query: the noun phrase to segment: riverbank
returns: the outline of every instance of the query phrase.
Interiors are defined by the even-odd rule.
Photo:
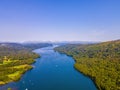
[[[22,43],[24,44],[16,43],[11,43],[5,42],[7,43],[2,42],[4,43],[0,43],[0,85],[2,85],[12,82],[19,80],[25,72],[33,68],[31,65],[32,64],[36,61],[33,59],[38,58],[40,57],[40,55],[33,52],[33,50],[37,48],[41,48],[49,46],[52,46],[52,44],[44,43]]]
[[[0,85],[4,85],[8,83],[18,81],[22,76],[25,72],[33,68],[31,64],[35,62],[35,60],[9,60],[11,61],[6,61],[2,63],[4,64],[0,64],[0,72],[1,70],[0,75],[1,75],[0,78]]]
[[[100,88],[99,84],[96,83],[95,78],[85,72],[84,71],[82,67],[80,70],[79,66],[80,68],[80,65],[77,65],[77,60],[72,56],[74,55],[70,55],[64,52],[58,51],[55,49],[54,50],[62,54],[66,54],[68,56],[73,58],[75,62],[74,67],[77,71],[81,73],[85,76],[90,78],[94,83],[97,89],[100,90],[102,89]]]
[[[83,71],[84,70],[79,68],[80,65],[77,66],[77,60],[72,56],[74,55],[70,55],[66,53],[62,52],[60,52],[54,49],[55,51],[61,53],[61,54],[65,54],[70,57],[72,57],[75,62],[74,67],[77,71],[81,73],[85,76],[90,78],[94,83],[96,87],[96,88],[100,90],[99,85],[96,83],[95,78],[94,78]]]
[[[119,90],[120,88],[120,66],[119,68],[120,64],[120,51],[119,53],[120,47],[120,41],[118,40],[114,41],[104,42],[103,43],[87,45],[68,45],[62,46],[55,48],[56,51],[64,53],[71,56],[75,59],[76,62],[74,66],[78,71],[83,73],[85,75],[89,76],[95,83],[99,90]]]
[[[96,84],[95,78],[91,76],[86,73],[81,69],[79,69],[79,65],[78,67],[76,62],[74,65],[74,67],[77,71],[81,73],[87,77],[88,77],[93,81],[95,85],[98,90],[101,90],[97,83]],[[75,61],[76,61],[76,60],[75,59]]]
[[[75,70],[73,66],[75,62],[74,62],[73,58],[70,57],[64,54],[60,54],[60,53],[54,51],[53,48],[54,47],[45,47],[47,48],[43,48],[35,50],[34,52],[39,54],[40,56],[41,54],[41,58],[37,58],[36,60],[36,64],[35,62],[34,65],[35,68],[25,73],[22,77],[18,82],[15,82],[4,85],[0,87],[0,90],[7,90],[8,88],[20,90],[25,90],[27,88],[29,90],[77,90],[97,90],[94,84],[91,79],[87,77]]]

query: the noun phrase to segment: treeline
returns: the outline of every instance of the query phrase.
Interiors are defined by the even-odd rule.
[[[41,43],[37,44],[27,44],[23,45],[25,44],[11,43],[0,43],[0,85],[2,85],[10,82],[15,81],[19,79],[20,79],[21,75],[28,70],[32,68],[31,64],[36,61],[34,59],[39,57],[39,55],[31,51],[34,49],[45,47],[51,45],[51,44],[42,43],[40,44]]]
[[[33,43],[29,44],[25,44],[11,43],[0,43],[0,59],[1,61],[4,57],[5,56],[12,60],[22,60],[33,59],[39,56],[35,53],[31,51],[34,49],[40,48],[44,47],[51,46],[51,44],[45,43],[39,43],[31,44]]]
[[[66,53],[68,55],[72,56],[76,61],[76,62],[74,66],[77,70],[85,74],[86,75],[91,77],[95,82],[98,88],[98,89],[103,90],[120,90],[120,40],[115,40],[117,41],[113,41],[105,42],[97,44],[81,45],[69,45],[61,46],[54,49],[62,53]]]
[[[0,47],[0,60],[3,60],[4,56],[5,56],[10,59],[13,60],[22,60],[33,59],[37,57],[38,57],[38,55],[34,53],[29,49],[25,48],[25,47],[19,44],[12,44],[14,45],[10,44],[1,44]]]

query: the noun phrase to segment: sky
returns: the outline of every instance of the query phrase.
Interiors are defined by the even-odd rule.
[[[20,42],[29,41],[106,41],[120,39],[120,0],[0,0],[0,41]]]

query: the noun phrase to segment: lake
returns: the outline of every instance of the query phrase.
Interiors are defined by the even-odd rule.
[[[3,86],[0,86],[0,90],[7,90],[8,87],[12,88],[12,90],[97,90],[97,89],[93,82],[90,78],[85,76],[81,73],[74,69],[74,66],[73,66],[75,62],[73,58],[64,54],[59,53],[54,51],[53,48],[55,47],[45,47],[47,48],[43,48],[34,50],[34,52],[35,52],[41,55],[41,57],[36,59],[36,61],[33,65],[34,68],[33,69],[26,72],[18,82],[14,82],[7,84]]]

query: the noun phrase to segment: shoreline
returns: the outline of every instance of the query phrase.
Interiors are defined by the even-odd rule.
[[[80,73],[81,73],[85,76],[90,78],[93,82],[98,90],[101,90],[98,86],[93,78],[92,76],[91,78],[91,76],[84,73],[78,69],[77,68],[76,66],[75,68],[76,61],[74,65],[75,70],[76,70]]]
[[[37,61],[33,60],[34,61],[30,64],[26,64],[15,66],[17,67],[24,66],[26,68],[22,71],[17,71],[13,73],[9,75],[6,75],[10,77],[11,77],[9,81],[0,81],[0,87],[10,83],[19,81],[26,72],[34,68],[32,65],[33,64]],[[14,77],[14,75],[11,75],[14,74],[17,73]]]
[[[0,86],[3,86],[10,83],[19,81],[23,75],[24,74],[28,71],[34,68],[30,65],[31,67],[25,71],[23,71],[17,78],[16,76],[17,79],[5,82],[2,81],[0,82]]]
[[[60,53],[63,54],[68,55],[66,56],[72,57],[75,62],[73,66],[75,70],[76,70],[83,75],[91,79],[93,82],[95,86],[98,90],[101,90],[97,84],[96,83],[94,79],[89,75],[87,75],[75,67],[76,62],[75,58],[71,55],[69,55],[63,52],[60,52],[54,49],[55,51]]]

